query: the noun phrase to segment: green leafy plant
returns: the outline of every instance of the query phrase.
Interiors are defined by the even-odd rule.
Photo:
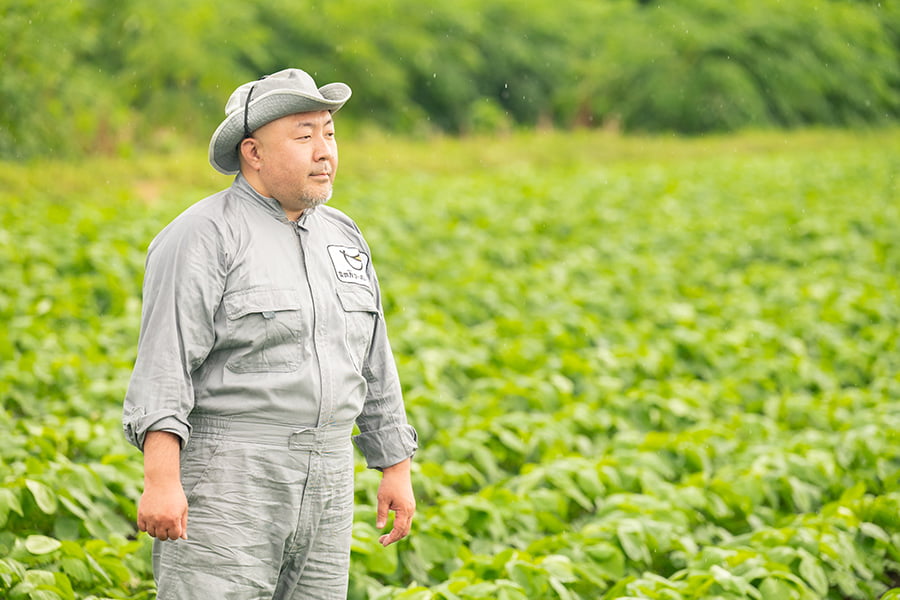
[[[842,132],[769,133],[704,139],[632,138],[587,132],[528,134],[430,142],[381,138],[342,145],[342,174],[333,203],[355,217],[369,239],[385,294],[383,303],[411,420],[421,434],[414,475],[419,507],[411,538],[385,550],[377,542],[374,505],[379,474],[358,465],[350,598],[477,599],[850,599],[893,598],[900,573],[900,385],[897,208],[900,137],[889,131],[854,134]],[[141,456],[121,436],[120,409],[136,347],[144,253],[152,236],[179,211],[228,183],[210,171],[201,148],[186,155],[0,165],[0,319],[0,510],[0,597],[43,600],[154,597],[149,538],[133,526],[141,482]]]

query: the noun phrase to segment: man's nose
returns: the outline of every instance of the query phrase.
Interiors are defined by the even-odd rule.
[[[314,137],[315,143],[315,160],[322,160],[330,158],[333,152],[331,145],[324,135],[318,135]]]

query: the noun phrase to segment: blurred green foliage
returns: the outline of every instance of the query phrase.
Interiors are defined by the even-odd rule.
[[[227,95],[239,84],[290,65],[312,71],[319,82],[346,81],[357,95],[344,112],[349,121],[407,133],[500,131],[519,126],[604,126],[632,131],[675,131],[688,133],[813,124],[855,126],[894,121],[900,116],[900,8],[897,3],[836,0],[765,0],[650,2],[631,0],[569,0],[564,6],[532,0],[439,0],[425,3],[415,0],[268,1],[264,3],[224,3],[207,0],[0,0],[0,157],[68,156],[88,152],[130,154],[136,147],[164,149],[185,139],[204,140],[220,119]]]

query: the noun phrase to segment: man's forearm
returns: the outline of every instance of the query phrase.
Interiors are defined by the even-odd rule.
[[[144,491],[138,506],[138,528],[163,541],[187,537],[187,518],[188,508],[187,501],[180,482],[180,461],[181,443],[179,437],[168,432],[154,431],[147,434],[144,445]]]
[[[160,431],[152,431],[147,433],[144,444],[144,475],[145,487],[151,485],[162,485],[180,482],[180,463],[181,441],[179,437],[172,433]]]
[[[396,464],[389,467],[386,467],[382,469],[384,475],[409,475],[411,468],[411,459],[408,458]]]

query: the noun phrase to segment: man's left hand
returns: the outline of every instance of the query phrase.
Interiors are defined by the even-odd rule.
[[[412,520],[416,507],[410,476],[411,459],[407,459],[397,464],[383,469],[383,476],[377,494],[377,510],[376,527],[381,530],[386,526],[389,511],[393,511],[395,515],[392,530],[379,538],[379,542],[385,547],[404,538],[409,534]]]

